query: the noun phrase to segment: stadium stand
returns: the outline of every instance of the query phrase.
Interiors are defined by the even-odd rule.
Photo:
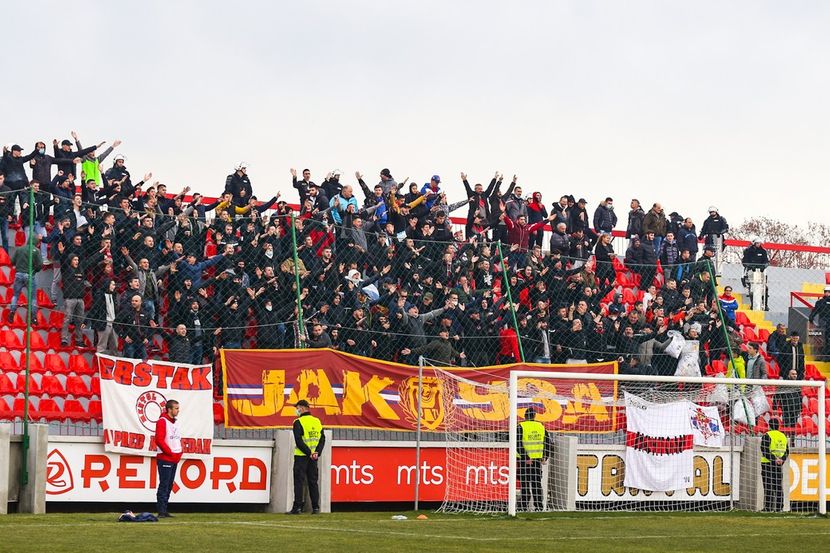
[[[524,196],[518,178],[506,183],[499,172],[483,184],[471,184],[464,173],[452,192],[466,191],[459,201],[449,202],[447,186],[437,174],[425,184],[397,183],[388,169],[381,170],[377,185],[369,185],[358,172],[352,181],[334,170],[318,186],[307,170],[290,175],[297,203],[282,201],[278,193],[263,203],[257,199],[244,161],[235,166],[220,198],[208,198],[187,188],[173,195],[149,173],[135,181],[119,155],[96,181],[75,170],[50,174],[50,182],[10,180],[20,148],[4,148],[0,185],[1,212],[12,220],[0,233],[14,248],[0,250],[0,300],[3,304],[0,350],[0,418],[22,417],[21,374],[25,374],[28,250],[25,231],[30,225],[43,244],[32,247],[35,269],[29,364],[33,417],[80,422],[101,420],[100,383],[96,375],[94,352],[215,364],[219,348],[331,347],[365,356],[414,364],[419,354],[428,353],[442,363],[480,366],[524,360],[550,362],[619,360],[623,371],[673,375],[677,361],[659,350],[672,330],[700,343],[699,371],[708,375],[730,373],[729,353],[745,356],[747,342],[759,342],[772,379],[781,377],[779,353],[766,350],[777,323],[787,319],[776,289],[770,290],[769,311],[752,311],[746,295],[735,292],[737,310],[723,329],[718,306],[726,285],[740,290],[741,267],[723,262],[721,245],[730,227],[714,206],[698,230],[690,218],[667,213],[656,202],[646,213],[635,200],[619,222],[612,198],[604,198],[590,213],[585,201],[566,194],[547,207],[538,192]],[[101,166],[114,150],[84,149],[79,141],[55,147],[54,158],[82,157]],[[815,404],[806,402],[798,431],[807,434],[814,429]],[[825,378],[821,364],[811,356],[798,372],[808,378]],[[217,395],[213,418],[220,425],[224,415]],[[35,168],[44,155],[35,151],[25,157]],[[29,190],[34,190],[34,221],[29,222]],[[441,329],[448,332],[450,348],[439,337]],[[450,219],[455,211],[466,212],[466,217]]]

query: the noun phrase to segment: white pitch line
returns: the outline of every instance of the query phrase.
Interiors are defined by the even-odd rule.
[[[675,534],[587,536],[577,536],[527,537],[523,536],[501,537],[485,537],[458,535],[428,534],[421,532],[410,532],[381,530],[355,529],[304,524],[284,524],[286,523],[267,521],[184,521],[178,522],[168,521],[161,524],[165,526],[189,526],[234,525],[268,527],[305,531],[312,530],[328,532],[373,535],[395,535],[405,537],[442,539],[449,540],[481,542],[520,541],[545,541],[549,542],[627,540],[659,540],[677,538]],[[755,532],[751,533],[708,534],[697,539],[725,538],[768,537],[773,538],[780,534]],[[77,527],[100,526],[101,522],[94,523],[58,524],[0,524],[0,528],[13,526],[18,530],[24,527]],[[799,536],[830,536],[830,530],[821,532],[799,532]],[[146,528],[158,531],[159,525],[138,525],[139,528]],[[400,524],[407,521],[394,521]]]

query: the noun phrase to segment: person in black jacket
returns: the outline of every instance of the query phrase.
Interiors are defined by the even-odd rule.
[[[202,336],[194,337],[188,336],[187,327],[183,324],[176,325],[175,332],[170,333],[167,337],[169,352],[168,357],[170,362],[190,364],[193,356],[193,340],[201,341]]]
[[[81,163],[82,157],[95,150],[95,146],[87,148],[76,153],[74,157],[57,157],[46,154],[46,143],[38,141],[35,146],[35,156],[28,162],[32,171],[32,179],[41,182],[45,187],[52,179],[51,169],[54,164],[65,174],[71,171],[77,163]],[[57,147],[57,140],[53,140],[53,146]]]
[[[118,313],[115,323],[116,332],[124,341],[122,355],[129,358],[140,359],[147,359],[146,347],[149,343],[152,329],[155,325],[148,312],[142,308],[143,299],[140,294],[134,293],[131,297],[129,305]]]
[[[246,162],[239,162],[235,168],[235,172],[227,176],[224,192],[232,194],[233,200],[237,202],[243,196],[239,191],[245,189],[244,197],[249,198],[253,195],[252,185],[247,174],[247,170],[248,166]]]
[[[85,316],[84,300],[86,289],[89,284],[85,278],[84,269],[81,265],[79,256],[73,254],[68,259],[68,263],[62,267],[63,294],[65,315],[63,325],[61,342],[64,347],[69,345],[69,325],[74,324],[76,345],[82,345],[82,326]]]
[[[822,352],[822,356],[830,356],[830,285],[825,285],[823,293],[823,297],[818,300],[809,314],[809,320],[810,324],[814,324],[817,316],[823,329],[823,334],[824,342]]]
[[[47,258],[46,225],[49,220],[51,207],[53,203],[51,194],[47,192],[42,191],[40,182],[33,180],[29,183],[33,190],[34,202],[34,231],[41,239],[41,256],[45,261]],[[29,202],[30,194],[23,192],[24,199],[21,200],[22,207],[21,212],[21,222],[27,241],[29,240],[30,216]]]
[[[29,181],[25,171],[25,163],[35,157],[37,150],[32,151],[29,155],[23,156],[21,146],[14,144],[9,151],[4,145],[3,151],[2,164],[2,170],[5,174],[5,185],[9,187],[12,191],[16,193],[22,207],[25,195],[20,192],[27,187]]]
[[[117,355],[117,337],[113,326],[116,317],[117,307],[116,282],[111,279],[105,279],[93,296],[93,303],[87,314],[87,321],[86,326],[90,326],[97,332],[96,347],[96,352],[111,355]]]
[[[800,342],[800,334],[796,331],[792,331],[788,342],[779,354],[780,374],[780,380],[803,380],[805,372],[805,355],[803,346]],[[782,410],[782,422],[785,427],[792,427],[796,425],[801,411],[802,398],[800,388],[788,387],[782,387],[776,395]]]
[[[5,185],[5,175],[0,169],[0,236],[3,248],[8,254],[9,251],[8,228],[13,216],[14,208],[14,193],[9,187]]]
[[[474,235],[473,230],[473,225],[476,219],[476,214],[484,221],[490,221],[490,204],[489,199],[496,185],[496,176],[491,180],[487,189],[485,190],[482,184],[478,183],[471,189],[466,174],[462,172],[461,177],[468,199],[472,200],[469,205],[465,229],[467,239]]]
[[[645,213],[641,206],[640,202],[636,199],[632,199],[630,205],[631,210],[629,211],[628,218],[627,228],[626,232],[627,236],[630,240],[636,237],[642,238],[643,222],[645,215]]]

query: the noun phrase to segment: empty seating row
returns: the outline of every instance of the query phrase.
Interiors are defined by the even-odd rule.
[[[102,408],[100,400],[90,400],[85,404],[77,399],[66,399],[61,406],[59,399],[45,398],[29,398],[29,419],[33,421],[44,420],[48,422],[55,421],[89,422],[94,421],[99,423],[102,419]],[[24,398],[18,398],[10,405],[4,398],[0,397],[0,420],[6,420],[23,419],[25,404]]]
[[[64,396],[85,397],[100,396],[100,377],[84,377],[75,375],[69,376],[43,375],[30,375],[28,381],[29,395],[40,395],[45,394],[51,397]],[[26,375],[2,372],[0,376],[0,395],[13,395],[25,392]]]
[[[41,373],[50,372],[54,374],[66,374],[73,373],[81,375],[92,375],[97,373],[97,367],[93,356],[91,360],[80,354],[56,353],[46,353],[34,351],[29,361],[31,373]],[[11,372],[25,372],[27,357],[24,351],[0,351],[0,370]]]

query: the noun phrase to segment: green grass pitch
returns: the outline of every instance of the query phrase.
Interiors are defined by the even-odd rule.
[[[830,550],[830,520],[808,515],[730,513],[566,513],[522,515],[514,519],[503,517],[435,514],[426,511],[429,520],[417,520],[414,512],[386,513],[371,512],[296,516],[252,513],[216,514],[184,514],[155,523],[117,523],[117,514],[78,514],[12,515],[0,517],[0,552],[88,553],[105,552],[153,553],[182,551],[201,553],[217,551],[238,553],[297,551],[395,553],[422,552],[561,552],[600,553],[609,551],[690,552],[755,552],[776,549],[775,544],[786,544],[786,549],[800,553]],[[397,521],[390,519],[393,514],[406,514],[409,520]]]

